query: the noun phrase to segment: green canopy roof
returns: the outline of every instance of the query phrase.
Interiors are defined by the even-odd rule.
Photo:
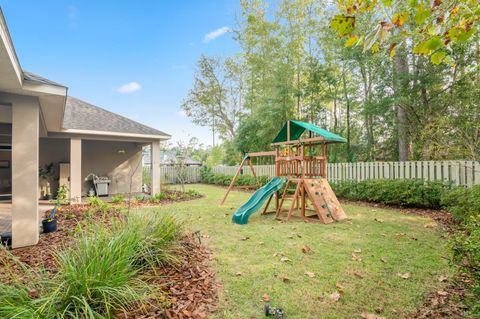
[[[311,131],[317,135],[325,138],[325,142],[330,143],[344,143],[348,141],[346,139],[338,135],[328,131],[318,126],[308,123],[295,120],[290,120],[290,140],[298,140],[305,130]],[[283,127],[275,138],[272,143],[283,142],[288,140],[287,131],[288,121]]]

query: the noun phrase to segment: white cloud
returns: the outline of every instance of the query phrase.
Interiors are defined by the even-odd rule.
[[[135,82],[131,82],[114,89],[114,91],[118,92],[123,94],[132,93],[141,89],[141,85],[139,83]]]
[[[184,110],[180,110],[176,112],[176,116],[177,115],[181,117],[186,117],[186,112],[185,114]]]
[[[214,40],[219,37],[226,33],[231,32],[232,30],[230,27],[224,26],[209,33],[205,35],[203,42],[206,43],[210,42],[210,41]]]

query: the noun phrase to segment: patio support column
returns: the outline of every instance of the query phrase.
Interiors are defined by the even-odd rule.
[[[70,202],[80,203],[82,196],[82,187],[83,183],[82,178],[82,139],[75,137],[70,139]]]
[[[12,248],[28,246],[37,244],[39,239],[38,185],[39,147],[39,104],[37,98],[27,97],[17,97],[12,104]]]
[[[161,191],[160,182],[161,178],[160,173],[160,141],[156,141],[151,143],[151,161],[152,165],[151,170],[152,185],[151,190],[151,195],[157,194]]]

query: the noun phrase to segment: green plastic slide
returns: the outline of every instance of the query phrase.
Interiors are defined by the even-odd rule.
[[[234,214],[233,213],[232,221],[237,224],[247,224],[249,217],[259,209],[260,209],[266,200],[277,191],[281,189],[284,184],[285,184],[286,180],[282,178],[275,177],[268,183],[256,191],[249,199],[245,204],[238,208]]]

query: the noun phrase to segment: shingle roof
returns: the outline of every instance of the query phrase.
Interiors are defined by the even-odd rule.
[[[165,136],[169,137],[170,135],[127,118],[80,100],[76,98],[68,96],[66,103],[63,124],[63,129],[74,129],[96,131],[137,134],[148,135]]]
[[[30,81],[42,84],[55,85],[53,86],[67,87],[63,85],[47,79],[38,75],[32,73],[24,70],[21,72],[23,72],[24,80]]]

